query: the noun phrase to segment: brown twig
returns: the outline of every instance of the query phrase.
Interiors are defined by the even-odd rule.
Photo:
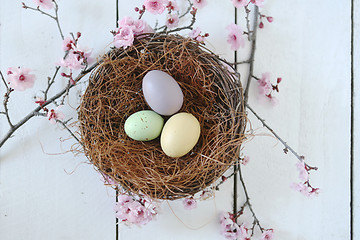
[[[246,18],[246,24],[247,30],[246,34],[248,35],[248,40],[251,41],[250,34],[252,31],[251,32],[250,21],[250,16],[251,10],[247,7],[249,6],[245,6],[244,8],[246,13],[245,20]],[[255,16],[254,14],[255,18],[257,18],[256,14]]]
[[[48,79],[48,84],[46,90],[44,92],[44,101],[47,101],[48,93],[51,87],[55,81],[57,75],[59,70],[60,70],[60,69],[59,65],[57,68],[56,66],[55,72],[53,76],[53,77]]]
[[[296,151],[283,140],[270,126],[266,124],[264,119],[262,119],[247,103],[246,106],[254,115],[263,125],[266,128],[282,143],[285,148],[284,149],[285,154],[288,150],[300,161],[302,161],[304,160],[304,156],[300,156]],[[316,167],[312,167],[305,163],[307,167],[311,168],[312,169],[317,170],[317,168]]]
[[[75,85],[68,85],[68,86],[46,101],[41,107],[39,106],[32,111],[30,112],[22,119],[16,124],[12,126],[6,134],[0,141],[0,149],[6,141],[12,136],[15,131],[23,125],[34,116],[37,116],[41,113],[39,113],[43,108],[56,100],[61,97],[73,87]],[[74,79],[76,83],[77,82],[81,80],[81,79],[99,64],[100,63],[95,63],[89,68],[83,71]]]
[[[248,58],[249,64],[249,72],[245,89],[244,94],[244,100],[245,104],[247,103],[248,99],[249,90],[251,81],[253,74],[254,65],[254,61],[256,46],[256,40],[258,24],[257,25],[258,21],[257,15],[258,17],[258,11],[259,11],[257,6],[255,6],[255,9],[253,23],[253,29],[251,34],[250,35],[250,30],[248,35],[251,42],[251,51],[249,59]]]
[[[230,63],[232,65],[236,65],[247,64],[251,63],[251,60],[249,59],[247,60],[246,60],[238,62]]]
[[[58,14],[58,5],[56,1],[54,0],[53,1],[53,2],[55,6],[55,16],[52,15],[48,13],[41,10],[39,6],[36,8],[30,7],[28,6],[23,2],[22,1],[22,5],[24,9],[31,9],[29,10],[40,12],[40,13],[49,17],[56,21],[58,29],[62,39],[64,40],[64,36],[60,25]]]
[[[76,141],[82,145],[81,141],[79,139],[71,130],[67,125],[67,123],[72,119],[70,119],[66,121],[56,120],[56,122],[60,123],[71,135]]]
[[[239,168],[239,179],[242,185],[243,189],[246,199],[246,200],[239,212],[242,212],[246,206],[247,206],[252,214],[253,219],[252,234],[252,235],[254,234],[254,230],[255,226],[258,226],[261,231],[262,232],[263,232],[263,228],[261,226],[260,222],[257,217],[254,210],[253,209],[251,204],[249,195],[248,194],[247,188],[245,184],[245,182],[242,176],[241,167],[240,165]]]
[[[179,16],[180,19],[186,16],[191,10],[193,6],[193,3],[189,0],[188,1],[189,5],[187,9],[183,14]]]
[[[226,178],[222,180],[216,185],[215,186],[215,190],[219,190],[219,187],[224,183],[230,178],[234,176],[237,172],[239,172],[240,169],[238,167],[237,169],[230,174],[230,175],[224,177]]]
[[[13,125],[11,120],[9,114],[8,106],[7,106],[10,96],[10,95],[13,90],[13,89],[10,88],[6,82],[6,81],[1,71],[0,70],[0,75],[3,82],[6,88],[6,92],[4,96],[3,104],[4,108],[4,112],[0,112],[6,116],[8,123],[11,129],[12,127],[13,129]]]

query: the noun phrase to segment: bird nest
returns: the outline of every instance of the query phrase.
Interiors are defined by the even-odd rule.
[[[113,49],[102,58],[98,66],[92,73],[89,80],[89,84],[83,97],[79,109],[79,115],[81,138],[85,153],[92,163],[103,173],[119,184],[125,189],[136,194],[143,194],[156,199],[167,199],[171,200],[191,196],[212,184],[231,166],[236,162],[239,157],[240,146],[244,138],[244,131],[246,123],[246,115],[244,110],[243,91],[238,75],[220,58],[192,39],[176,35],[151,34],[135,40],[133,46],[123,49]],[[201,134],[196,146],[187,154],[179,158],[168,157],[161,149],[159,138],[145,142],[133,140],[126,135],[124,129],[124,123],[129,116],[137,111],[150,109],[145,100],[142,91],[142,79],[147,72],[157,69],[166,72],[178,82],[184,94],[184,103],[180,111],[193,114],[200,122]]]

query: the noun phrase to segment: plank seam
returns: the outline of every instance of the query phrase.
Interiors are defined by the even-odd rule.
[[[354,194],[354,185],[353,181],[354,173],[354,0],[352,0],[351,3],[351,66],[350,64],[351,70],[351,113],[350,134],[350,232],[351,240],[353,240],[354,226],[353,227],[354,217],[354,205],[353,207],[354,200],[353,202]]]

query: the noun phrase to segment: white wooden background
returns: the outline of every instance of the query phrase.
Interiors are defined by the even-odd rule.
[[[329,240],[350,239],[350,167],[351,57],[350,53],[351,8],[350,1],[295,0],[291,1],[268,0],[262,12],[274,16],[274,21],[258,33],[258,48],[256,54],[255,74],[260,77],[262,72],[271,72],[274,80],[279,75],[284,79],[280,86],[279,103],[275,108],[261,102],[257,97],[256,83],[252,84],[249,103],[288,143],[305,156],[310,165],[317,165],[320,170],[311,176],[313,184],[321,188],[320,197],[308,199],[290,189],[290,183],[297,181],[296,160],[291,154],[285,155],[280,144],[273,137],[260,135],[269,134],[249,112],[250,120],[258,136],[244,146],[244,154],[251,156],[251,161],[244,169],[244,176],[254,208],[263,226],[275,229],[276,239]],[[0,150],[0,240],[58,240],[63,239],[116,240],[115,218],[113,211],[116,193],[103,185],[98,175],[84,157],[65,153],[75,141],[60,142],[59,138],[67,138],[68,134],[58,126],[51,125],[45,118],[34,118],[17,132]],[[21,8],[21,1],[0,0],[0,68],[4,73],[9,66],[23,66],[32,68],[37,76],[35,87],[22,93],[14,93],[10,102],[13,120],[19,119],[34,106],[32,99],[46,84],[46,77],[52,75],[55,63],[62,57],[61,40],[54,21],[44,16]],[[141,228],[120,227],[118,239],[223,239],[219,233],[218,213],[232,210],[232,181],[227,181],[213,200],[199,203],[199,207],[191,211],[184,210],[180,202],[164,202],[158,219]],[[105,52],[112,38],[109,31],[115,28],[115,0],[96,1],[92,0],[61,0],[59,14],[64,33],[81,31],[81,42],[93,49],[97,57]],[[208,6],[199,10],[197,26],[210,33],[207,45],[217,53],[231,61],[234,55],[226,43],[226,26],[234,21],[234,9],[230,0],[208,0]],[[354,129],[359,133],[360,125],[359,69],[359,34],[355,30],[355,124]],[[120,18],[127,15],[136,16],[133,8],[142,4],[142,0],[130,1],[120,0]],[[355,172],[359,175],[359,135],[354,135]],[[355,210],[359,214],[359,177],[355,174]],[[249,44],[237,54],[240,60],[247,58],[249,52]],[[0,120],[0,136],[7,131],[7,123],[2,116]],[[75,110],[68,106],[64,111],[69,116],[75,116]],[[239,205],[244,200],[239,186]],[[355,229],[355,240],[360,237],[359,228]],[[244,26],[244,17],[240,14],[238,21]],[[357,30],[360,22],[358,14],[355,18]],[[360,224],[356,217],[354,227]],[[29,6],[33,1],[24,0]],[[242,73],[246,75],[246,70],[241,67]],[[358,2],[354,9],[360,10]],[[5,90],[0,87],[1,96]],[[56,90],[62,88],[60,83]]]

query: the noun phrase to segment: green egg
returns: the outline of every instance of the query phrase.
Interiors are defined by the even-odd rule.
[[[131,138],[135,140],[142,141],[149,141],[154,139],[160,136],[164,123],[164,119],[160,115],[153,111],[149,110],[144,110],[135,113],[128,117],[128,118],[125,122],[124,127],[126,134]]]

